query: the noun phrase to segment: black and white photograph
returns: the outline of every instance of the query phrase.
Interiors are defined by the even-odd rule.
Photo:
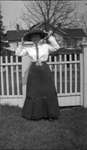
[[[0,0],[0,150],[87,150],[87,0],[71,0],[73,1],[65,0]]]

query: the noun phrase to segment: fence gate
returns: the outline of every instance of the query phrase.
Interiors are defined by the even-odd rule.
[[[54,55],[50,55],[49,57],[49,61],[48,63],[52,72],[54,75],[54,80],[56,89],[58,94],[58,99],[60,107],[61,106],[73,106],[82,105],[83,103],[83,95],[82,91],[83,85],[83,54],[78,50],[67,50],[65,51],[59,52],[59,55],[58,53]]]
[[[83,95],[82,91],[83,85],[83,57],[82,59],[83,54],[79,51],[74,51],[69,50],[62,52],[58,52],[57,54],[53,54],[49,56],[48,64],[53,74],[54,78],[55,85],[58,96],[59,105],[62,106],[72,106],[83,105]],[[22,60],[21,57],[13,56],[1,56],[0,59],[0,103],[8,103],[12,105],[18,105],[22,107],[24,102],[26,90],[26,81],[24,84],[24,75],[26,80],[26,78],[28,67],[30,63],[29,61],[29,57],[25,56]]]

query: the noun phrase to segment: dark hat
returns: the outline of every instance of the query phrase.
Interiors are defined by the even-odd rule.
[[[46,37],[48,35],[47,32],[45,32],[41,30],[33,30],[28,32],[24,35],[23,40],[24,41],[32,41],[32,36],[37,35],[39,35],[41,38],[42,39]]]

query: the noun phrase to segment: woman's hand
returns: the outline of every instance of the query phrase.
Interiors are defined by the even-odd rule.
[[[42,64],[42,63],[39,59],[36,63],[37,66],[41,66]]]
[[[50,37],[53,33],[53,31],[51,29],[48,33],[48,37]]]

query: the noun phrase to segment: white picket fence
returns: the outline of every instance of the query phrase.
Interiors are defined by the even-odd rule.
[[[67,94],[72,95],[73,93],[78,94],[80,93],[80,63],[81,57],[80,59],[80,54],[79,54],[73,53],[75,54],[62,54],[52,57],[53,56],[49,56],[49,60],[48,65],[49,63],[50,68],[54,75],[54,79],[55,85],[58,95],[62,95],[65,94],[63,95]]]
[[[54,76],[54,80],[56,89],[60,100],[60,105],[64,106],[69,105],[81,105],[81,91],[82,87],[81,86],[82,82],[81,78],[82,74],[82,57],[81,53],[77,53],[73,52],[75,53],[66,53],[60,54],[62,53],[53,56],[52,54],[51,56],[50,54],[48,63],[51,70]],[[13,102],[15,97],[15,99],[19,99],[23,98],[23,94],[22,77],[23,70],[22,65],[22,59],[21,57],[13,56],[0,56],[0,99],[5,100],[3,99],[8,99],[8,101],[11,97],[13,100],[12,100]],[[62,97],[63,99],[63,100],[61,99]],[[64,104],[65,103],[67,104]]]
[[[0,84],[1,82],[0,87],[0,95],[3,96],[14,96],[12,95],[16,96],[15,95],[19,96],[22,95],[22,62],[20,57],[10,56],[9,57],[7,56],[2,57],[1,55],[0,59],[1,63],[0,64]]]

